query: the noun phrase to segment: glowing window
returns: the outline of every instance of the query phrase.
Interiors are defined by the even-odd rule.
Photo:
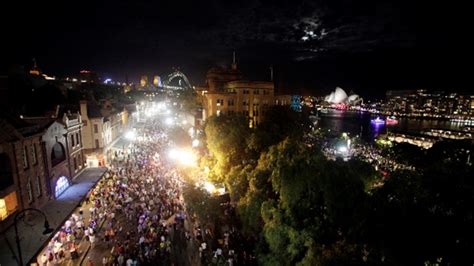
[[[70,186],[69,181],[66,176],[61,176],[56,183],[55,190],[55,197],[57,198]]]

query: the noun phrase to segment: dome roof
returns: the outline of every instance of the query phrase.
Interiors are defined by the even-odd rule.
[[[330,102],[335,103],[340,103],[344,102],[347,98],[347,94],[346,93],[342,88],[338,87],[337,87],[334,93],[334,97],[332,101]]]
[[[325,101],[331,103],[335,104],[340,103],[356,103],[362,100],[359,95],[355,94],[348,96],[346,92],[341,88],[340,87],[336,87],[335,91],[332,92],[324,98]]]
[[[348,103],[353,102],[359,99],[359,95],[355,94],[351,95],[347,98],[347,101],[350,102]]]

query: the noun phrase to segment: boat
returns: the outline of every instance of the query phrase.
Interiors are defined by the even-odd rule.
[[[374,119],[371,119],[371,123],[375,125],[378,125],[385,124],[385,120],[384,120],[379,117],[378,117]]]
[[[389,116],[391,117],[387,117],[385,122],[387,125],[391,125],[398,124],[398,121],[395,116]]]

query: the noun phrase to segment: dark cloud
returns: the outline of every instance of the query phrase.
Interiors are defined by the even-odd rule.
[[[52,73],[65,74],[77,71],[82,68],[90,68],[116,79],[124,79],[125,74],[136,79],[143,73],[167,73],[175,66],[179,66],[197,82],[201,82],[207,68],[214,64],[230,63],[232,50],[237,50],[239,65],[249,70],[250,74],[259,73],[265,78],[270,64],[281,69],[288,69],[287,79],[299,81],[311,76],[319,81],[312,85],[305,81],[302,86],[334,86],[340,83],[357,84],[362,88],[374,75],[373,70],[385,68],[400,75],[400,80],[407,80],[405,86],[424,83],[412,79],[417,66],[424,69],[434,63],[430,56],[441,44],[434,44],[431,40],[436,37],[436,29],[427,34],[420,33],[420,28],[430,28],[430,24],[419,17],[419,8],[413,1],[401,0],[362,0],[358,1],[340,0],[268,0],[239,1],[235,0],[177,1],[138,1],[33,2],[26,9],[19,1],[13,9],[15,20],[6,21],[12,61],[24,63],[36,57],[43,68]],[[365,63],[353,61],[361,56],[376,58]],[[399,71],[393,64],[409,64],[408,70]],[[358,72],[361,77],[355,77],[350,72],[352,67],[366,70]],[[342,73],[337,75],[322,71],[326,68]],[[448,29],[442,26],[443,32],[453,38]],[[448,38],[441,38],[444,45],[449,42]],[[425,79],[429,76],[427,72],[419,75]],[[426,61],[426,65],[420,63],[421,57]],[[408,62],[400,62],[402,58]],[[383,73],[378,76],[388,76]]]

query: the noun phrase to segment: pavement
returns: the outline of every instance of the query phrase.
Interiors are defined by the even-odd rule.
[[[87,168],[71,183],[73,183],[60,197],[45,204],[41,209],[46,214],[51,228],[58,229],[83,200],[85,196],[103,175],[108,168],[103,167],[96,168]],[[17,222],[22,254],[24,264],[31,260],[46,244],[52,234],[46,235],[40,234],[44,230],[42,217],[38,215]],[[1,236],[0,247],[0,265],[16,265],[18,264],[15,258],[17,255],[14,227],[12,226]]]

